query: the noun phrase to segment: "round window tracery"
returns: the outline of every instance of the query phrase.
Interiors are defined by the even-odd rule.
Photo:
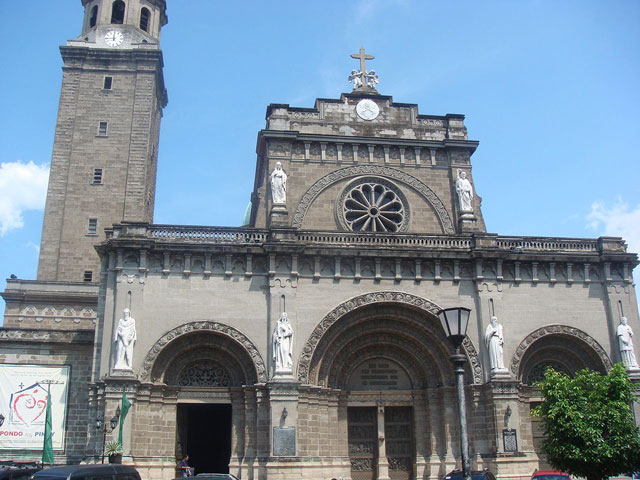
[[[177,384],[181,386],[196,387],[227,387],[231,385],[231,377],[226,369],[216,362],[209,360],[203,360],[189,365],[182,371],[178,377]]]
[[[560,363],[555,361],[544,361],[537,364],[532,368],[528,374],[524,383],[528,385],[533,385],[543,380],[545,373],[548,368],[552,368],[559,372],[567,375],[571,375],[570,371],[566,367]]]
[[[397,186],[385,179],[374,177],[364,177],[351,182],[342,193],[336,206],[338,221],[345,229],[356,232],[386,233],[403,232],[408,228],[409,209],[405,196]]]

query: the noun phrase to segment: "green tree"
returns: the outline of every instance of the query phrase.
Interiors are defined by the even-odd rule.
[[[607,375],[585,369],[577,372],[573,378],[550,368],[545,372],[544,379],[537,384],[543,396],[543,401],[532,413],[541,417],[546,437],[542,448],[550,464],[558,469],[589,480],[600,480],[637,469],[640,458],[640,432],[634,421],[631,409],[634,387],[622,365],[617,363]]]

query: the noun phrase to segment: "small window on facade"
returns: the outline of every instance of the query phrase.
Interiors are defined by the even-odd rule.
[[[88,221],[87,235],[96,235],[97,233],[97,226],[98,220],[95,218],[91,218]]]
[[[112,9],[111,24],[123,24],[125,15],[125,5],[124,1],[120,0],[116,0],[112,5]]]
[[[84,282],[92,282],[92,271],[84,271],[84,279],[83,277]]]
[[[92,184],[96,185],[101,184],[102,184],[103,172],[102,168],[95,168],[93,172]]]
[[[111,90],[112,88],[113,81],[113,77],[109,76],[105,76],[104,79],[103,89],[107,90]]]
[[[96,26],[97,20],[98,10],[98,6],[96,5],[94,6],[93,6],[90,13],[89,26],[91,28]]]
[[[141,10],[140,19],[140,29],[146,32],[150,31],[149,30],[150,11],[146,8],[142,8]]]
[[[105,121],[101,122],[99,122],[98,135],[102,136],[106,136],[107,134],[108,123]]]

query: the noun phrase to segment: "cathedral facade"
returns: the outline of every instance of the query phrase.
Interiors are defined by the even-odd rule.
[[[539,420],[529,412],[542,400],[534,384],[549,366],[569,374],[586,367],[604,373],[621,360],[634,380],[640,380],[631,333],[640,329],[632,272],[638,261],[621,238],[584,239],[501,236],[487,232],[470,160],[479,142],[469,139],[462,115],[424,115],[415,104],[398,103],[377,91],[378,79],[363,48],[353,56],[360,68],[352,71],[353,90],[334,99],[317,99],[312,109],[273,103],[267,107],[265,128],[258,133],[255,182],[247,226],[228,228],[153,224],[153,210],[160,121],[167,102],[159,37],[167,21],[165,0],[85,0],[82,34],[62,47],[63,78],[37,280],[7,280],[4,328],[0,329],[0,361],[7,366],[68,368],[56,463],[99,461],[105,432],[94,420],[112,418],[125,393],[132,406],[122,423],[123,461],[135,465],[146,479],[174,478],[178,459],[188,453],[197,472],[230,472],[243,479],[437,479],[460,464],[460,432],[451,345],[437,316],[441,309],[460,306],[471,310],[467,335],[462,345],[467,421],[472,466],[491,469],[501,479],[523,478],[544,464]],[[9,422],[0,427],[0,450],[5,458],[40,458],[37,449],[1,441]]]

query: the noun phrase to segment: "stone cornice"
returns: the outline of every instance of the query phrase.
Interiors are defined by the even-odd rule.
[[[405,147],[436,148],[462,148],[470,150],[472,154],[479,145],[479,141],[469,140],[444,139],[442,140],[428,140],[376,137],[347,136],[305,133],[299,133],[298,131],[282,130],[261,130],[258,135],[258,149],[260,150],[263,140],[268,138],[281,139],[288,139],[292,141],[323,142],[332,143],[365,145],[384,145]]]
[[[7,302],[11,301],[28,303],[67,304],[98,305],[98,285],[85,283],[71,282],[47,282],[35,280],[7,279],[7,285],[4,292],[0,292],[0,296]]]

